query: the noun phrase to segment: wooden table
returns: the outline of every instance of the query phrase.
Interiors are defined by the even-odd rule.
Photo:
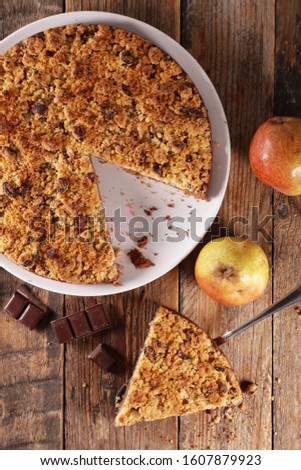
[[[257,394],[245,397],[246,410],[240,414],[236,422],[210,425],[211,417],[204,413],[147,424],[127,429],[115,429],[113,424],[115,393],[130,375],[146,334],[148,324],[159,302],[183,312],[214,336],[236,326],[257,314],[300,282],[300,263],[301,217],[295,200],[285,196],[260,183],[253,175],[248,162],[248,148],[252,135],[259,124],[272,115],[300,115],[301,95],[301,0],[295,0],[72,0],[50,0],[46,2],[13,0],[0,2],[2,37],[34,20],[65,11],[86,10],[104,10],[128,15],[150,23],[182,43],[206,70],[220,95],[229,122],[232,145],[232,165],[228,189],[219,215],[205,241],[218,234],[246,234],[262,246],[270,259],[271,273],[268,289],[259,300],[241,308],[226,308],[209,299],[197,286],[193,276],[194,262],[200,246],[181,265],[153,283],[133,291],[103,299],[114,318],[115,327],[110,331],[65,347],[57,345],[52,336],[50,320],[93,304],[100,299],[64,296],[33,289],[49,306],[51,313],[38,331],[29,331],[1,311],[0,339],[1,345],[0,379],[2,384],[0,399],[1,432],[0,447],[8,449],[301,449],[301,343],[300,339],[301,319],[292,306],[248,331],[223,347],[240,379],[255,381],[259,387]],[[126,360],[116,375],[102,372],[85,357],[101,339],[115,347]],[[1,309],[20,282],[2,269],[0,281]]]

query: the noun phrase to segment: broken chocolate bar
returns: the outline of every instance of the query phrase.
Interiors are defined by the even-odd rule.
[[[107,345],[105,344],[99,344],[99,346],[94,350],[92,352],[88,357],[91,360],[101,368],[106,371],[108,372],[112,370],[116,365],[119,361],[119,359],[117,355],[113,349]]]
[[[51,322],[53,332],[59,343],[64,343],[85,337],[108,328],[111,326],[110,320],[101,303],[87,309]]]
[[[4,310],[14,318],[21,322],[31,330],[37,327],[38,324],[41,320],[45,314],[47,309],[36,297],[32,295],[28,288],[24,286],[20,286],[17,290],[13,295],[4,308]]]

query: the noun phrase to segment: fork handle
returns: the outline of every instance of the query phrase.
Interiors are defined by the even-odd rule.
[[[289,293],[266,309],[260,314],[256,317],[248,321],[239,327],[233,330],[227,332],[214,340],[217,345],[223,344],[228,340],[236,336],[257,323],[262,320],[272,315],[295,302],[301,299],[301,285],[294,289]]]

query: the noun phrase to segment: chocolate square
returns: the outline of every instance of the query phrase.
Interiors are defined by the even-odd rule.
[[[68,320],[69,320],[73,331],[76,338],[78,338],[92,334],[92,331],[88,321],[86,317],[86,312],[82,311],[69,316],[68,315]]]
[[[51,325],[53,332],[57,339],[59,343],[63,343],[68,342],[74,339],[74,335],[68,320],[67,317],[62,317],[62,318],[55,320],[51,322]]]
[[[112,370],[116,365],[119,361],[119,359],[116,354],[114,350],[107,345],[105,344],[99,344],[99,346],[94,350],[92,352],[88,357],[91,360],[101,368],[106,371],[108,372]]]
[[[27,287],[28,286],[22,285],[17,289],[18,294],[19,293],[25,297],[31,303],[35,305],[42,310],[46,312],[47,308],[39,299],[35,297]]]
[[[45,310],[40,309],[39,307],[31,303],[30,303],[19,318],[20,323],[21,322],[31,330],[35,328],[43,317],[45,313]]]
[[[26,299],[23,295],[18,292],[15,292],[4,308],[4,310],[14,318],[17,319],[22,313],[22,312],[29,303],[28,299]]]
[[[86,313],[92,328],[94,332],[103,330],[108,328],[111,327],[111,323],[109,318],[102,304],[98,304],[94,306],[87,309],[86,308]]]

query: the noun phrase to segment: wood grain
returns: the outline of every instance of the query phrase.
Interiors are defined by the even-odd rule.
[[[300,317],[292,306],[222,347],[241,379],[258,382],[259,390],[255,396],[245,396],[246,408],[235,423],[226,421],[213,425],[209,414],[200,414],[122,429],[113,428],[115,392],[130,376],[147,333],[148,325],[159,303],[180,310],[199,324],[214,337],[252,317],[301,281],[298,257],[301,246],[301,221],[296,199],[286,197],[262,184],[253,176],[248,163],[248,147],[255,129],[272,114],[300,116],[301,83],[301,0],[268,0],[264,2],[249,0],[70,0],[27,1],[11,0],[0,3],[0,35],[6,36],[21,26],[39,18],[62,12],[65,4],[66,11],[87,10],[110,11],[134,17],[152,24],[181,42],[202,65],[215,85],[224,106],[230,129],[232,146],[232,161],[229,185],[222,207],[210,233],[205,237],[204,244],[213,236],[244,233],[263,247],[271,262],[271,281],[265,294],[253,304],[238,308],[222,307],[202,293],[194,281],[193,268],[200,246],[181,265],[157,281],[128,293],[103,298],[65,297],[33,288],[34,293],[50,306],[48,316],[38,330],[30,331],[3,312],[3,306],[21,282],[3,270],[0,271],[0,447],[7,449],[176,449],[270,449],[300,449],[301,383],[300,372]],[[71,313],[103,300],[115,324],[111,330],[65,347],[56,345],[50,327],[50,320]],[[121,360],[115,374],[103,373],[86,357],[101,341],[111,345],[119,352]]]
[[[65,448],[70,449],[89,449],[93,448],[110,449],[145,449],[149,448],[164,449],[177,448],[177,419],[174,418],[161,423],[159,433],[157,424],[151,423],[128,429],[115,429],[114,424],[116,392],[131,375],[135,363],[147,333],[148,325],[154,314],[157,305],[161,302],[173,308],[178,308],[178,270],[175,269],[161,279],[147,286],[128,293],[104,299],[115,325],[111,331],[81,342],[67,346],[65,368],[65,403]],[[171,0],[164,2],[157,0],[149,2],[131,1],[122,2],[110,1],[87,1],[75,2],[68,0],[65,8],[72,11],[76,9],[110,11],[136,17],[166,31],[169,34],[179,40],[180,2]],[[87,359],[87,355],[101,341],[110,344],[117,350],[123,359],[115,375],[101,371]],[[66,297],[66,314],[77,311],[85,305],[95,303],[97,299],[83,299],[72,297]]]
[[[301,348],[300,340],[301,318],[292,306],[275,316],[274,321],[273,390],[274,399],[273,404],[273,437],[275,449],[301,449],[300,421],[301,415],[301,402],[300,398],[301,382],[300,366]],[[276,11],[275,83],[275,114],[280,115],[301,117],[301,1],[294,0],[290,2],[278,0]],[[280,298],[300,283],[300,269],[299,256],[301,249],[301,214],[295,199],[286,196],[275,191],[275,210],[274,233],[275,242],[274,257],[274,285],[275,301]]]
[[[0,273],[0,401],[1,412],[0,447],[4,449],[61,449],[63,444],[63,399],[62,387],[63,367],[63,359],[62,350],[53,340],[50,324],[55,312],[63,311],[63,296],[53,294],[37,289],[31,289],[48,307],[47,317],[42,322],[37,330],[30,331],[3,312],[3,307],[21,282],[1,268]],[[40,18],[62,12],[63,2],[59,0],[53,0],[46,2],[31,1],[23,2],[12,0],[2,4],[1,16],[3,25],[2,34],[6,36],[20,27]]]
[[[232,160],[229,184],[222,207],[212,233],[206,237],[204,244],[213,236],[230,234],[235,235],[245,234],[251,239],[260,243],[271,260],[272,245],[263,238],[261,218],[272,213],[271,197],[273,192],[253,178],[248,161],[248,147],[255,128],[266,118],[272,114],[273,93],[274,1],[257,2],[255,9],[253,1],[210,1],[184,0],[182,11],[182,42],[207,71],[215,86],[223,103],[229,124],[232,148]],[[267,321],[258,327],[250,330],[223,347],[240,380],[249,380],[259,383],[259,392],[251,398],[246,398],[246,412],[241,413],[235,424],[223,420],[219,425],[211,426],[209,415],[201,414],[197,417],[189,416],[181,419],[180,448],[247,449],[271,449],[271,394],[272,340],[271,321]],[[222,307],[199,290],[193,277],[193,268],[198,250],[182,264],[180,276],[180,303],[182,312],[188,315],[214,337],[235,327],[254,316],[272,302],[271,285],[259,300],[246,306],[234,308]],[[271,216],[264,227],[271,242],[272,221]]]

